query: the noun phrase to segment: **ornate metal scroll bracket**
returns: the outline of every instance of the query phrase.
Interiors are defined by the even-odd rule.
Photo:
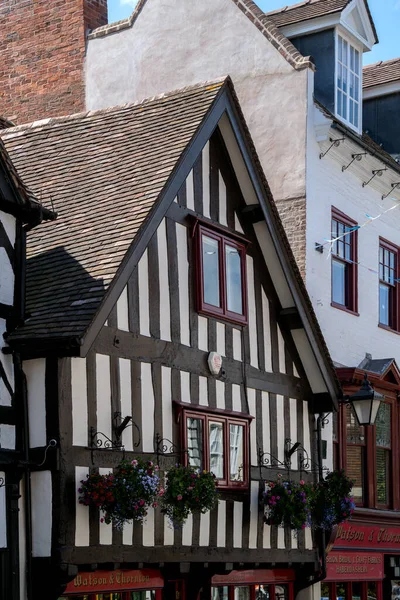
[[[389,170],[387,169],[389,168],[385,167],[381,169],[372,170],[372,174],[371,178],[367,181],[362,183],[362,187],[364,188],[364,187],[368,186],[375,177],[381,177],[385,171]]]
[[[296,441],[293,445],[291,439],[285,439],[284,456],[284,460],[282,461],[268,452],[263,452],[263,448],[259,448],[258,455],[258,461],[260,472],[260,479],[263,479],[263,469],[279,469],[286,470],[289,479],[292,472],[300,472],[298,473],[306,472],[310,473],[319,472],[319,465],[309,457],[308,453],[301,443]],[[298,455],[298,464],[297,468],[292,468],[292,457],[296,452]],[[326,467],[321,467],[325,472],[330,470]]]
[[[352,164],[356,161],[360,162],[364,156],[367,156],[368,154],[367,152],[363,152],[363,153],[352,154],[352,158],[351,162],[346,165],[347,166],[342,166],[342,172],[346,171]]]
[[[131,416],[122,417],[120,412],[115,412],[113,420],[113,429],[114,437],[112,438],[102,432],[98,431],[93,427],[90,428],[90,443],[92,464],[94,464],[94,455],[93,457],[94,450],[117,450],[123,452],[123,460],[125,457],[125,447],[122,441],[122,434],[125,429],[129,427],[135,428],[137,432],[137,440],[133,443],[133,447],[137,448],[140,444],[141,440],[141,434],[138,425],[133,421]]]
[[[382,200],[386,199],[391,194],[397,189],[400,187],[400,182],[396,182],[398,183],[393,183],[392,182],[390,191],[386,194],[382,195]]]
[[[345,137],[341,137],[343,138],[339,138],[335,139],[331,138],[330,139],[331,144],[327,150],[319,155],[319,158],[322,159],[328,154],[333,147],[339,147],[341,143],[341,142],[345,141]]]
[[[161,438],[160,434],[156,432],[155,441],[157,461],[158,463],[161,456],[170,457],[176,457],[182,459],[183,455],[188,454],[188,450],[184,450],[175,444],[170,440],[166,438]]]

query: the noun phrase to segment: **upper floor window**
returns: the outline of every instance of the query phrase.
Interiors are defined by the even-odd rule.
[[[337,240],[333,243],[332,254],[332,305],[352,312],[357,312],[357,223],[336,209],[332,209],[332,222],[331,233],[332,239]]]
[[[183,409],[183,437],[188,463],[192,466],[202,470],[206,469],[214,473],[220,487],[235,488],[243,488],[248,486],[248,443],[249,429],[247,420],[215,413],[207,413]]]
[[[380,240],[379,249],[379,324],[394,330],[398,330],[399,326],[398,303],[398,255],[399,249],[395,246],[389,243],[384,240]]]
[[[336,114],[356,129],[360,129],[361,111],[361,72],[362,68],[361,61],[361,53],[344,38],[338,35],[337,58],[337,82],[336,105]]]
[[[197,263],[197,303],[199,312],[243,324],[247,322],[246,268],[246,249],[244,244],[216,230],[209,229],[202,224],[198,224],[196,231]]]

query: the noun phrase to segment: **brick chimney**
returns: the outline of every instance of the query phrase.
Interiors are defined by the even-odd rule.
[[[18,124],[53,116],[65,115],[85,110],[83,72],[87,31],[107,24],[107,0],[0,0],[0,115]]]

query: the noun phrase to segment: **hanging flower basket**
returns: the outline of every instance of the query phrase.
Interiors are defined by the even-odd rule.
[[[170,469],[166,475],[165,488],[162,492],[162,498],[161,502],[163,512],[168,516],[170,521],[174,527],[182,527],[189,515],[194,512],[206,513],[218,504],[218,493],[214,474],[207,471],[202,471],[190,466],[177,465]]]
[[[126,522],[135,521],[143,521],[150,506],[156,506],[159,492],[159,482],[158,467],[151,462],[140,459],[136,459],[132,461],[122,461],[114,472],[106,475],[92,474],[88,476],[86,480],[81,480],[79,503],[88,506],[95,506],[104,512],[104,521],[108,524],[112,523],[117,529],[122,529]]]
[[[317,484],[309,502],[311,521],[311,525],[315,528],[319,528],[327,530],[331,530],[334,526],[344,522],[350,518],[354,511],[355,507],[354,501],[351,496],[351,492],[354,482],[346,476],[344,470],[330,472],[323,481]]]
[[[311,491],[311,487],[302,480],[298,483],[291,481],[271,481],[265,482],[266,489],[263,495],[263,500],[265,512],[264,517],[265,524],[287,527],[293,530],[298,531],[304,529],[307,525],[309,521],[309,515],[308,502]]]

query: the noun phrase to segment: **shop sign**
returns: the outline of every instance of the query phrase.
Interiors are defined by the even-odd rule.
[[[381,526],[366,526],[355,524],[346,523],[338,526],[337,535],[335,543],[335,548],[344,548],[348,547],[373,549],[380,550],[396,550],[400,552],[400,528]]]
[[[384,566],[383,555],[378,553],[368,553],[349,551],[338,552],[333,550],[327,557],[327,581],[355,581],[359,580],[364,581],[375,581],[383,579],[384,575]]]
[[[83,572],[78,574],[73,581],[69,583],[64,594],[83,594],[101,592],[109,592],[125,590],[126,591],[140,589],[151,589],[162,588],[164,584],[163,579],[159,571],[150,569],[142,570],[124,570]]]
[[[241,584],[254,584],[283,583],[295,581],[295,572],[290,569],[275,569],[271,570],[263,569],[254,570],[232,571],[231,573],[224,575],[216,575],[212,577],[212,585],[216,586],[218,585]]]

